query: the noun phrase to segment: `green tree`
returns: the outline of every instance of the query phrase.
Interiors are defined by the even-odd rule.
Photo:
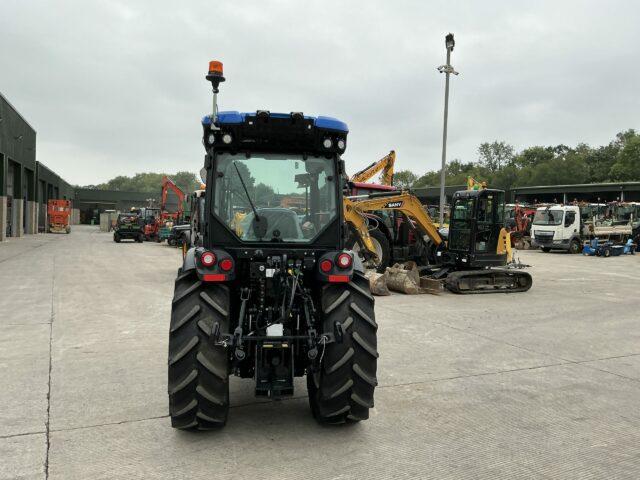
[[[534,146],[526,149],[514,157],[512,162],[515,166],[521,168],[534,167],[554,158],[553,148],[549,147]]]
[[[180,171],[172,175],[168,175],[175,184],[184,192],[188,194],[200,188],[200,182],[199,178],[195,173],[186,171]]]
[[[200,183],[195,173],[184,171],[173,174],[157,173],[152,172],[138,173],[131,177],[127,176],[117,176],[107,182],[101,184],[88,186],[85,188],[95,188],[105,190],[125,191],[151,193],[157,194],[161,191],[162,179],[165,175],[171,179],[178,187],[186,193],[189,193],[199,188]]]
[[[255,185],[254,192],[255,204],[261,206],[274,206],[275,193],[272,187],[261,182]]]
[[[401,170],[394,173],[393,180],[393,184],[398,187],[404,189],[411,188],[418,178],[416,174],[409,170]]]
[[[640,135],[636,135],[633,137],[625,141],[625,145],[618,154],[615,164],[612,166],[610,174],[612,180],[619,181],[627,181],[638,180],[640,177]]]
[[[487,169],[491,172],[495,172],[499,170],[503,167],[511,163],[514,157],[514,147],[503,141],[495,141],[491,143],[486,142],[481,144],[478,149],[479,164]]]

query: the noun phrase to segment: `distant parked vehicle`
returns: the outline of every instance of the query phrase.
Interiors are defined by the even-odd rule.
[[[134,213],[120,213],[117,219],[113,237],[115,242],[119,243],[124,239],[130,239],[140,243],[142,243],[144,239],[144,220]]]
[[[639,226],[633,212],[629,213],[626,219],[617,220],[613,206],[609,206],[610,210],[606,217],[596,216],[593,205],[558,205],[539,207],[536,211],[531,229],[532,247],[539,247],[545,252],[552,250],[564,250],[575,254],[583,252],[583,244],[591,239],[598,238],[602,241],[610,241],[621,244],[638,236]]]

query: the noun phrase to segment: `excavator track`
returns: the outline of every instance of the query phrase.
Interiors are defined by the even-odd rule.
[[[458,294],[476,294],[499,293],[509,293],[524,292],[530,289],[532,285],[532,278],[530,274],[524,271],[508,269],[490,268],[492,269],[457,271],[449,273],[445,280],[445,285],[448,290]]]

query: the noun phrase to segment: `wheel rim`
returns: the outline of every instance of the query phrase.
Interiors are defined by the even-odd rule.
[[[376,255],[379,260],[378,262],[372,261],[374,260],[365,261],[364,257],[361,250],[362,250],[358,242],[357,241],[353,247],[353,251],[362,259],[364,264],[366,268],[377,268],[382,262],[383,253],[381,244],[376,238],[370,237],[371,240],[375,248]]]

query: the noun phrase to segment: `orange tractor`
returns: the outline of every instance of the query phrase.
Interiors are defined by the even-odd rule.
[[[67,200],[52,199],[48,201],[47,209],[48,221],[48,228],[50,233],[70,233],[71,202]]]

